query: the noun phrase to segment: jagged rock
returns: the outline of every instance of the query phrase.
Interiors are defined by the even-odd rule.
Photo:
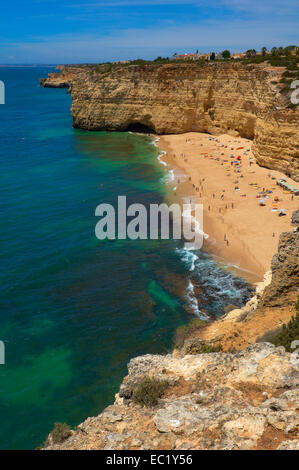
[[[298,291],[299,287],[299,265],[298,261],[299,257],[299,233],[293,232],[285,232],[280,235],[279,242],[278,253],[273,256],[271,265],[272,275],[272,279],[271,284],[266,287],[263,294],[260,302],[260,306],[273,306],[282,305],[286,302],[286,298],[290,293]]]
[[[299,439],[294,439],[296,440],[286,440],[282,442],[281,443],[277,449],[278,450],[299,450]]]
[[[223,438],[223,442],[222,447],[225,449],[233,449],[235,448],[243,450],[248,450],[255,446],[259,438],[263,435],[265,428],[267,420],[262,414],[257,414],[256,412],[251,415],[247,413],[245,416],[241,416],[234,420],[226,422],[223,427],[222,432]]]

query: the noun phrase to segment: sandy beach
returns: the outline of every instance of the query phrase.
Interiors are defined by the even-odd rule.
[[[196,202],[204,205],[204,224],[203,229],[209,236],[203,246],[218,259],[236,266],[245,277],[253,282],[261,280],[270,267],[272,257],[277,250],[279,236],[281,232],[292,230],[291,219],[292,212],[298,208],[298,198],[283,189],[276,184],[277,179],[284,177],[288,183],[297,188],[299,184],[278,171],[274,171],[258,166],[252,153],[250,140],[224,135],[215,136],[199,133],[160,136],[158,146],[166,152],[161,158],[173,172],[174,177],[172,182],[174,195],[181,197],[196,196]],[[282,208],[286,215],[278,216]]]

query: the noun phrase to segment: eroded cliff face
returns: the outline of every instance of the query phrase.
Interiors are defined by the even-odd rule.
[[[180,133],[193,131],[213,133],[226,133],[254,139],[253,150],[258,161],[263,166],[288,172],[294,179],[299,180],[298,123],[299,111],[288,109],[289,99],[279,93],[279,85],[272,84],[279,81],[283,70],[263,65],[251,65],[215,63],[206,65],[178,64],[113,67],[110,71],[108,66],[77,68],[70,81],[70,92],[72,96],[72,112],[74,127],[92,130],[128,130],[135,124],[140,124],[159,134]],[[43,84],[50,87],[53,77]],[[63,74],[67,73],[67,69],[63,69]]]
[[[265,288],[260,302],[260,306],[274,307],[289,303],[289,299],[299,293],[299,234],[298,230],[293,232],[285,232],[280,235],[279,241],[278,252],[273,256],[271,265],[272,277],[271,283]]]

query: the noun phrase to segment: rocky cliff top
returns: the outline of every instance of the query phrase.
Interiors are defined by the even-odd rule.
[[[99,449],[114,450],[175,449],[179,450],[202,449],[299,449],[299,378],[298,357],[285,352],[284,348],[276,348],[270,343],[259,343],[237,354],[219,353],[189,355],[182,357],[151,355],[142,356],[131,360],[128,366],[129,373],[122,384],[114,405],[108,407],[97,417],[89,418],[78,427],[64,443],[55,443],[49,438],[48,449]],[[134,393],[145,376],[167,384],[162,396],[154,407],[147,407],[134,403]]]

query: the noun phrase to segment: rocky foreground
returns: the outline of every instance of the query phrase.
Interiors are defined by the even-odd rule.
[[[199,449],[299,449],[299,357],[286,352],[282,346],[278,348],[268,343],[256,344],[237,354],[219,353],[188,355],[183,357],[148,355],[135,358],[128,365],[129,373],[122,384],[114,405],[107,408],[97,417],[89,418],[79,426],[63,444],[51,444],[50,437],[48,449],[99,449],[114,450],[173,449],[184,450]],[[144,375],[168,382],[167,390],[154,408],[142,407],[132,401],[134,390]]]

